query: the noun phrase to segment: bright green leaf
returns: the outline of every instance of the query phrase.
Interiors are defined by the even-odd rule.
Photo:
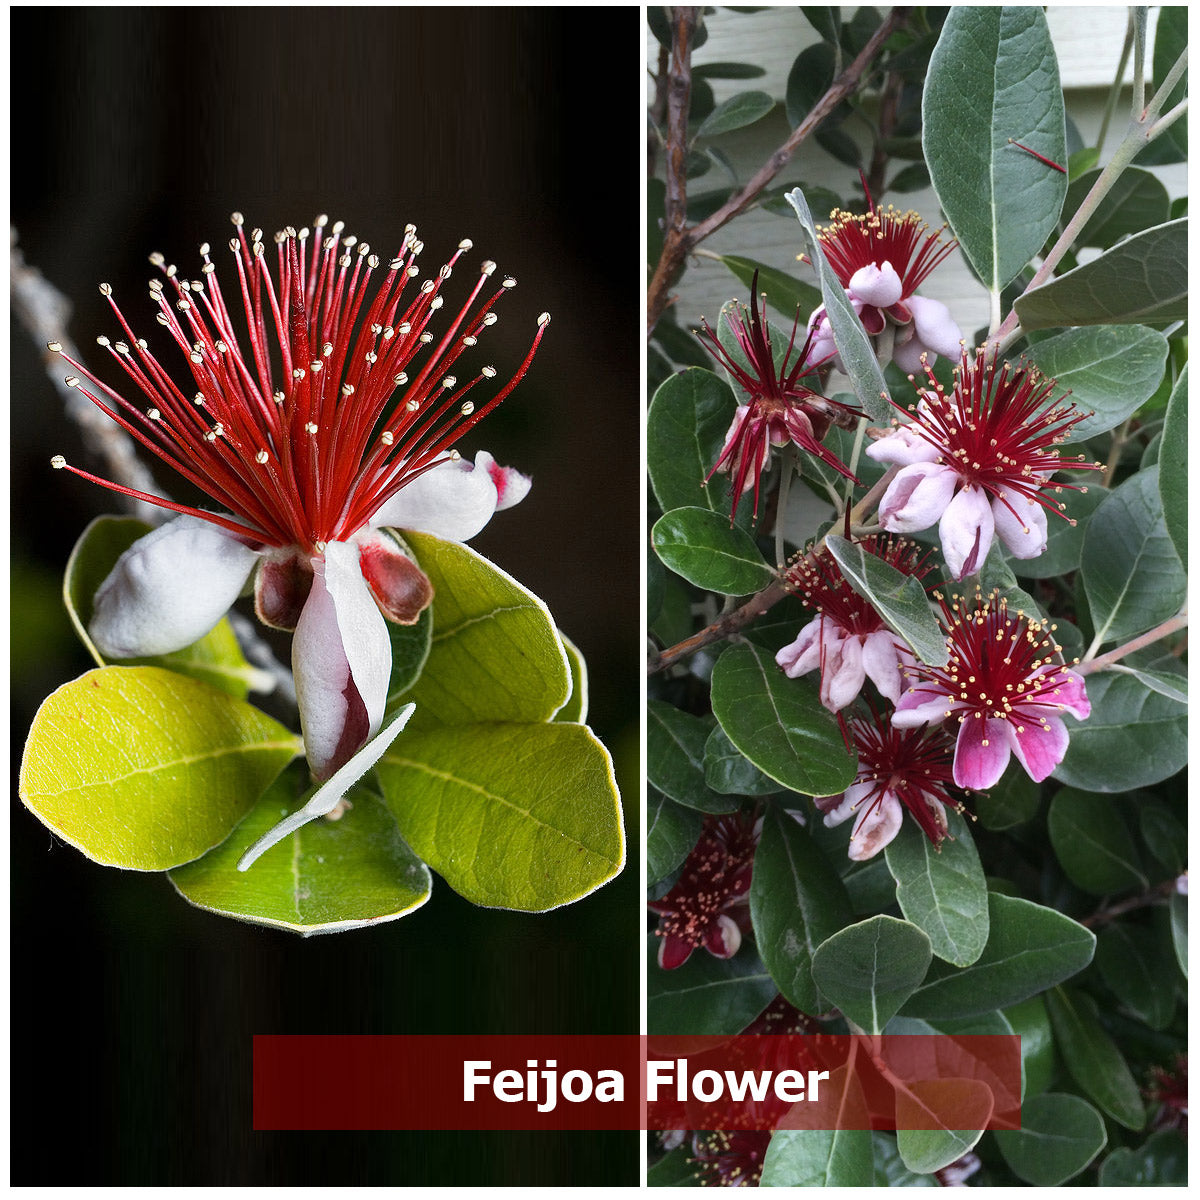
[[[253,707],[203,683],[156,667],[103,667],[59,688],[44,702],[31,727],[22,765],[19,788],[22,800],[52,830],[96,862],[137,870],[164,870],[195,859],[223,841],[289,761],[303,751],[299,737]]]
[[[1058,163],[1066,162],[1065,113],[1056,57],[1043,10],[1027,6],[958,6],[950,10],[930,62],[922,100],[923,138],[927,164],[941,207],[968,260],[989,290],[998,294],[1040,250],[1057,223],[1067,189],[1067,177],[1011,143],[1015,141]]]
[[[625,851],[619,799],[608,753],[585,726],[556,723],[542,724],[497,723],[405,733],[388,750],[377,769],[381,789],[407,843],[462,896],[478,905],[540,912],[579,900],[615,876],[624,864]]]
[[[588,710],[588,675],[586,662],[580,650],[559,631],[559,637],[567,657],[571,680],[571,690],[568,702],[555,714],[554,721],[582,724],[586,722]]]
[[[816,685],[809,679],[788,679],[777,666],[772,656],[760,647],[747,643],[728,647],[715,664],[712,679],[712,710],[734,746],[765,774],[790,790],[813,796],[835,795],[844,791],[854,778],[855,756],[846,748],[835,718],[820,703]]]
[[[424,904],[431,890],[430,870],[406,846],[390,813],[379,799],[360,787],[350,793],[348,809],[338,821],[320,820],[311,822],[262,855],[248,872],[237,871],[237,863],[245,849],[303,802],[307,774],[298,768],[283,774],[225,842],[195,861],[171,871],[170,879],[182,896],[197,907],[248,922],[290,930],[307,936],[378,924],[402,917]]]
[[[969,1094],[964,1099],[967,1110],[964,1114],[979,1128],[961,1130],[940,1129],[900,1128],[897,1132],[897,1145],[902,1161],[914,1173],[929,1174],[953,1163],[971,1150],[979,1140],[991,1114],[991,1090],[979,1081],[959,1080],[950,1081],[932,1080],[925,1085],[925,1089],[934,1089],[940,1084],[953,1083],[956,1097],[963,1093]],[[916,1124],[922,1110],[929,1108],[913,1102],[923,1089],[915,1087],[910,1092],[902,1093],[897,1100],[897,1120]],[[934,1112],[946,1110],[935,1108]]]
[[[1076,886],[1098,896],[1133,888],[1147,888],[1149,884],[1136,845],[1112,800],[1107,796],[1065,788],[1056,793],[1050,804],[1047,821],[1051,845],[1065,873]]]
[[[667,567],[698,587],[727,595],[744,595],[760,590],[774,578],[774,572],[764,560],[753,539],[745,530],[731,524],[727,517],[703,508],[694,507],[672,510],[656,521],[651,533],[653,548]]]
[[[1056,1187],[1082,1172],[1108,1142],[1103,1119],[1093,1107],[1078,1097],[1067,1094],[1046,1093],[1032,1098],[1022,1106],[1022,1128],[1018,1131],[997,1131],[996,1142],[1007,1164],[1020,1179],[1035,1186]]]

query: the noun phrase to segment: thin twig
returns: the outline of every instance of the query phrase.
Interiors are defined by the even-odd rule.
[[[1119,661],[1128,655],[1164,639],[1188,626],[1188,618],[1186,609],[1176,616],[1123,645],[1099,657],[1087,658],[1072,669],[1076,674],[1085,675],[1101,670]]]
[[[1079,923],[1086,927],[1093,928],[1104,925],[1121,916],[1136,909],[1163,903],[1177,890],[1177,880],[1173,878],[1163,882],[1147,892],[1128,898],[1081,919]]]

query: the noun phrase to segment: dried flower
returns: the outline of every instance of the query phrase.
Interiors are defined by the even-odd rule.
[[[237,329],[205,243],[200,276],[187,281],[158,254],[150,257],[166,278],[149,283],[159,323],[186,358],[194,394],[184,394],[144,340],[136,339],[106,284],[101,286],[128,341],[99,340],[127,374],[138,400],[128,400],[76,361],[67,360],[96,390],[69,380],[138,441],[216,502],[217,512],[141,494],[71,466],[75,474],[182,514],[133,544],[98,591],[90,634],[104,655],[118,658],[166,653],[191,644],[214,626],[254,575],[257,613],[266,624],[294,631],[293,664],[306,751],[315,778],[328,779],[381,729],[392,655],[385,620],[413,624],[433,597],[429,579],[381,527],[413,529],[460,541],[477,534],[493,513],[522,499],[530,481],[480,453],[473,464],[461,461],[452,444],[508,395],[527,371],[549,318],[544,313],[527,357],[507,384],[479,404],[467,396],[497,374],[487,366],[460,387],[451,369],[495,318],[492,308],[513,280],[484,295],[496,264],[485,262],[465,304],[439,333],[433,332],[443,284],[471,243],[467,240],[433,277],[417,284],[420,242],[412,225],[378,287],[372,285],[381,261],[336,222],[322,241],[327,218],[317,217],[310,257],[307,229],[276,233],[277,272],[273,278],[260,229],[247,236],[242,216],[234,213],[232,250],[244,330]]]
[[[647,906],[660,917],[656,933],[661,939],[657,961],[666,970],[682,966],[696,948],[702,946],[717,958],[731,958],[741,946],[744,920],[748,922],[747,904],[760,823],[753,814],[739,813],[707,817],[698,842],[685,861],[677,881],[667,894]]]
[[[942,551],[956,581],[980,570],[996,535],[1019,560],[1036,557],[1047,547],[1047,510],[1062,514],[1062,503],[1049,494],[1074,485],[1050,483],[1051,476],[1062,467],[1099,468],[1081,459],[1063,461],[1056,447],[1087,414],[1051,398],[1057,384],[1026,364],[998,366],[981,347],[972,360],[964,351],[949,395],[930,372],[931,389],[922,391],[915,419],[868,447],[867,454],[876,460],[902,466],[880,501],[879,518],[885,529],[911,533],[938,523]]]
[[[820,614],[800,631],[796,639],[777,653],[776,662],[791,679],[820,667],[821,676],[820,695],[823,705],[835,713],[853,701],[869,676],[884,697],[896,703],[901,693],[901,667],[911,660],[911,654],[884,623],[875,607],[850,586],[830,552],[824,548],[795,556],[784,575],[785,587],[799,595],[806,607]],[[865,552],[874,555],[905,574],[921,578],[932,568],[928,553],[906,539],[871,534],[858,543]]]
[[[1062,649],[1053,636],[1055,626],[1019,611],[1013,614],[997,589],[985,598],[977,588],[973,602],[955,598],[949,605],[939,596],[950,659],[943,668],[915,662],[906,672],[911,684],[900,698],[892,719],[897,728],[910,729],[957,718],[958,727],[952,780],[960,787],[976,790],[991,788],[1001,777],[1012,753],[1034,781],[1044,780],[1065,757],[1069,737],[1062,712],[1084,720],[1091,712],[1082,677],[1062,664]]]
[[[740,361],[727,350],[707,322],[699,336],[711,354],[723,364],[748,400],[737,408],[721,453],[709,474],[724,470],[732,476],[734,515],[741,495],[753,487],[755,516],[758,511],[761,477],[770,460],[771,448],[793,443],[849,479],[855,477],[822,442],[834,418],[843,413],[857,419],[857,410],[819,395],[817,370],[824,359],[813,354],[811,332],[794,358],[800,318],[797,314],[788,348],[777,368],[774,358],[768,326],[759,313],[756,271],[753,279],[748,324],[746,307],[735,303],[727,309],[726,320],[745,361]]]

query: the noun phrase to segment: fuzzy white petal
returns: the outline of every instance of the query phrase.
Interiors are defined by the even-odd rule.
[[[214,524],[183,514],[144,536],[123,553],[96,593],[89,633],[102,655],[117,658],[140,657],[173,652],[193,643],[210,631],[238,597],[260,554],[239,541]]]
[[[495,511],[502,511],[514,506],[527,496],[532,486],[531,478],[513,468],[499,465],[488,451],[480,451],[476,455],[475,464],[476,470],[485,470],[490,476],[497,489],[498,499]]]
[[[906,466],[921,462],[935,462],[942,452],[912,426],[900,426],[890,434],[870,444],[866,449],[866,454],[875,461]]]
[[[464,542],[482,530],[497,509],[498,495],[496,486],[489,472],[463,460],[443,462],[408,483],[375,513],[370,523],[377,527],[391,527],[427,533],[452,541]]]
[[[882,308],[888,308],[900,300],[903,293],[903,283],[891,263],[885,261],[881,267],[871,263],[859,269],[851,276],[846,290],[849,296],[871,306]]]
[[[943,512],[939,525],[939,538],[946,563],[956,581],[979,571],[990,549],[994,534],[994,518],[988,494],[978,487],[969,486],[960,490]]]
[[[1038,557],[1047,548],[1048,532],[1046,509],[1035,500],[1007,487],[1000,487],[1000,495],[993,498],[991,504],[996,534],[1014,557],[1024,560]]]
[[[946,305],[934,299],[913,295],[906,301],[912,313],[917,337],[924,348],[948,358],[957,358],[961,351],[962,332],[959,326],[954,322]]]
[[[881,501],[878,512],[882,526],[892,532],[914,532],[928,528],[940,519],[952,499],[959,480],[956,472],[944,463],[916,462],[902,468],[890,484]]]
[[[875,806],[866,814],[855,828],[849,844],[848,857],[855,861],[864,861],[871,858],[890,843],[898,833],[902,822],[903,810],[900,802],[892,792],[885,791]]]

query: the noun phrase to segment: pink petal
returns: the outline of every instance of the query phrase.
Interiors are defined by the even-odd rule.
[[[884,791],[878,802],[866,814],[853,832],[848,849],[848,857],[855,861],[864,861],[873,857],[894,839],[902,825],[903,811],[900,803],[892,792]]]
[[[118,560],[96,593],[89,633],[102,655],[115,658],[144,657],[173,652],[196,642],[213,628],[239,596],[260,554],[219,527],[187,514],[175,518],[137,540]]]
[[[985,790],[995,785],[1003,774],[1010,757],[1009,722],[1000,719],[979,717],[972,713],[966,716],[959,728],[953,767],[953,780],[960,787],[976,790]]]
[[[897,702],[892,718],[892,725],[897,728],[915,728],[925,725],[936,725],[948,717],[955,706],[945,693],[928,685],[917,684],[905,690]]]
[[[862,662],[866,674],[874,683],[882,695],[894,704],[899,700],[903,685],[901,674],[901,661],[897,645],[898,639],[891,631],[884,629],[866,636],[862,641]]]
[[[893,532],[913,532],[928,528],[939,520],[952,500],[959,476],[947,465],[930,462],[917,462],[902,468],[888,488],[879,506],[879,517],[884,528]]]
[[[954,322],[946,305],[934,299],[913,295],[907,301],[912,313],[917,336],[924,347],[948,358],[959,358],[963,335],[958,325]]]
[[[903,282],[890,262],[885,261],[881,267],[871,263],[859,269],[851,276],[846,290],[848,295],[855,299],[861,300],[864,304],[886,309],[900,300],[903,293]]]
[[[943,555],[953,578],[959,580],[978,571],[986,558],[993,539],[994,519],[988,495],[981,488],[971,485],[961,489],[946,508],[939,523],[939,534]]]
[[[1047,518],[1045,508],[1035,500],[1008,487],[1001,487],[993,498],[991,504],[996,534],[1014,557],[1021,559],[1032,559],[1041,554],[1047,547]]]
[[[1068,748],[1069,736],[1064,722],[1058,716],[1048,716],[1043,725],[1034,720],[1008,722],[1013,751],[1024,769],[1035,782],[1040,782],[1049,776],[1062,760]]]
[[[876,461],[906,466],[921,462],[936,462],[940,455],[940,451],[911,425],[898,427],[890,434],[870,444],[866,449],[866,454]]]
[[[1078,719],[1083,720],[1090,716],[1091,706],[1086,693],[1084,678],[1070,669],[1062,668],[1059,672],[1053,691],[1049,695],[1043,694],[1042,699],[1052,699]]]
[[[820,652],[822,619],[818,617],[805,626],[794,641],[777,652],[775,660],[789,678],[796,678],[820,666]]]
[[[476,534],[487,524],[497,507],[498,493],[489,471],[462,460],[442,462],[408,483],[376,512],[369,523],[376,527],[390,527],[427,533],[452,541],[464,542]]]
[[[874,789],[874,785],[867,781],[854,781],[841,796],[837,798],[837,804],[825,812],[824,823],[826,827],[835,827],[854,815],[863,801],[869,797]]]
[[[852,702],[860,692],[865,681],[865,672],[862,660],[862,646],[860,640],[854,635],[841,634],[837,639],[826,638],[825,660],[822,665],[821,701],[830,711],[837,712]]]

